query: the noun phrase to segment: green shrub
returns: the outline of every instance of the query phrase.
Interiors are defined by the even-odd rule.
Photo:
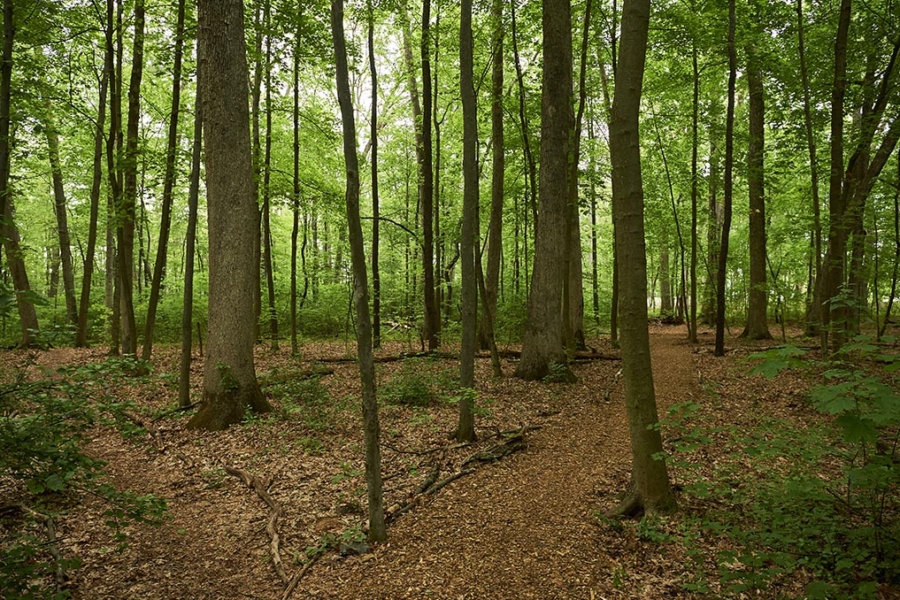
[[[295,372],[280,373],[276,372],[261,378],[261,386],[264,392],[281,404],[281,416],[285,418],[299,418],[309,427],[316,430],[328,429],[331,425],[333,411],[338,409],[337,405],[332,403],[329,391],[321,383],[320,376],[307,373]]]

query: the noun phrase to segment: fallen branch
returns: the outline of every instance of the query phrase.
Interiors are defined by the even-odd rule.
[[[42,521],[47,531],[47,548],[55,563],[55,579],[58,584],[62,585],[65,579],[62,558],[57,545],[57,539],[53,519],[48,515],[38,512],[23,504],[17,506],[24,512]]]
[[[254,490],[270,509],[270,513],[266,528],[266,532],[270,539],[269,549],[272,562],[277,574],[285,585],[289,585],[291,580],[286,574],[280,554],[279,547],[280,539],[277,529],[278,521],[283,515],[283,509],[269,494],[263,481],[237,468],[225,466],[224,470],[229,474],[238,478],[246,485]]]
[[[321,556],[321,554],[317,554],[307,560],[303,567],[297,574],[292,577],[285,590],[280,600],[288,600],[301,580],[309,570],[318,560]]]
[[[448,446],[442,446],[421,450],[405,450],[398,448],[387,442],[382,442],[385,447],[397,453],[421,456],[445,450],[452,450],[470,446],[470,441]]]
[[[185,412],[194,408],[202,404],[202,401],[198,401],[185,406],[180,406],[176,408],[166,411],[160,414],[151,421],[155,423],[167,417],[180,412]]]
[[[477,452],[467,458],[462,464],[463,467],[473,462],[492,462],[528,447],[524,439],[524,431],[521,431],[514,435],[508,438],[503,442],[492,446],[482,451]]]

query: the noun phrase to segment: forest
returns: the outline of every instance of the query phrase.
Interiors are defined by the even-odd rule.
[[[895,0],[542,0],[330,0],[3,0],[0,88],[0,598],[891,598],[900,595],[900,357],[895,303],[900,272],[900,8]]]

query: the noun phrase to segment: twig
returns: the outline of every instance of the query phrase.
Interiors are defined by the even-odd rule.
[[[452,450],[470,446],[471,442],[460,443],[448,446],[443,446],[422,450],[405,450],[398,448],[387,442],[382,442],[383,445],[389,449],[397,453],[415,455],[419,456],[426,455],[445,450]]]
[[[198,401],[193,403],[186,406],[180,406],[176,408],[166,411],[154,418],[151,422],[155,423],[173,414],[190,410],[202,404],[202,401]]]
[[[290,580],[285,571],[279,549],[280,538],[277,529],[278,522],[283,513],[283,509],[271,496],[268,492],[266,483],[255,476],[252,476],[238,468],[225,466],[223,470],[239,479],[246,485],[254,490],[270,509],[270,513],[265,530],[270,539],[269,548],[274,568],[285,585],[289,584]]]
[[[52,517],[36,511],[21,503],[19,506],[23,512],[25,512],[42,521],[47,529],[48,550],[55,562],[55,579],[58,584],[64,584],[64,570],[62,564],[62,558],[57,545],[57,540],[55,530],[55,526]]]
[[[312,566],[316,563],[321,556],[321,554],[317,554],[307,560],[302,569],[293,577],[292,577],[285,590],[280,600],[288,600],[301,580]]]

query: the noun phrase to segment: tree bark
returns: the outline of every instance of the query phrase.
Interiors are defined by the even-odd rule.
[[[363,394],[363,420],[365,436],[369,524],[368,539],[373,542],[381,542],[387,539],[383,507],[377,402],[375,391],[375,376],[372,352],[372,332],[368,301],[366,263],[359,211],[359,168],[357,154],[355,124],[349,82],[343,24],[343,0],[331,0],[331,22],[335,54],[337,87],[343,126],[343,144],[347,179],[346,196],[346,205],[350,236],[352,266],[354,277],[354,303],[357,319],[357,338],[360,372]]]
[[[299,83],[300,61],[302,49],[301,37],[302,29],[302,17],[298,16],[293,52],[293,88],[292,92],[293,100],[293,178],[291,252],[290,315],[290,329],[291,351],[292,356],[299,356],[298,325],[298,292],[297,269],[298,239],[300,220],[300,171],[299,167],[300,155],[300,128]],[[301,251],[305,275],[305,254],[306,228],[304,222],[304,247]]]
[[[432,111],[431,69],[430,62],[430,11],[431,5],[430,0],[424,0],[422,16],[421,60],[422,66],[422,111],[420,116],[422,129],[422,150],[420,198],[422,227],[422,254],[423,276],[424,316],[423,336],[429,350],[436,350],[439,344],[440,316],[435,297],[434,259],[434,237],[433,233],[434,213],[434,188],[431,115]]]
[[[174,185],[176,177],[176,151],[178,140],[178,124],[180,112],[181,80],[184,38],[185,0],[179,0],[178,5],[173,66],[172,101],[167,140],[166,156],[159,238],[146,317],[142,350],[142,360],[150,360],[151,356],[157,308],[166,267]]]
[[[272,134],[271,63],[272,54],[271,45],[272,41],[271,26],[271,2],[266,0],[264,10],[264,26],[267,32],[265,46],[265,64],[264,68],[266,89],[265,94],[266,128],[263,164],[263,192],[262,213],[261,217],[263,238],[262,237],[263,265],[265,274],[267,293],[267,314],[269,325],[270,344],[273,351],[278,351],[279,330],[275,298],[274,266],[272,254],[273,250],[273,242],[271,232],[271,170]]]
[[[464,181],[463,218],[460,245],[460,258],[462,273],[462,337],[460,357],[460,386],[462,390],[459,402],[459,418],[456,434],[457,441],[471,441],[475,439],[473,406],[474,394],[474,359],[476,347],[477,279],[476,262],[479,258],[477,243],[479,189],[477,159],[477,110],[473,74],[472,0],[462,0],[460,23],[460,81],[463,110],[463,169]]]
[[[371,258],[372,272],[372,288],[373,348],[381,348],[381,282],[379,264],[380,226],[380,212],[378,168],[378,76],[374,51],[374,13],[373,0],[368,0],[367,7],[367,38],[371,84],[371,109],[370,114],[371,164],[372,210],[373,217],[372,232],[372,254]]]
[[[528,305],[528,313],[521,359],[514,376],[528,380],[542,379],[554,369],[560,369],[567,379],[574,378],[568,366],[563,346],[562,297],[564,270],[559,267],[565,263],[566,243],[558,243],[569,235],[570,226],[567,181],[570,140],[573,122],[572,105],[572,71],[571,8],[569,0],[545,0],[542,13],[543,33],[542,121],[540,176],[540,223],[536,230],[534,271]]]
[[[202,105],[200,93],[201,89],[198,81],[195,103],[195,116],[188,202],[188,223],[186,232],[183,301],[181,332],[181,347],[179,389],[179,406],[185,407],[190,405],[190,372],[192,353],[193,287],[194,277],[194,259],[198,211],[199,187],[201,163],[202,129]]]
[[[618,514],[631,514],[642,509],[648,512],[670,512],[676,508],[665,461],[654,459],[663,450],[659,429],[653,427],[658,421],[651,363],[647,320],[646,255],[644,240],[643,197],[638,126],[642,83],[645,60],[650,10],[650,0],[626,0],[623,9],[621,43],[610,130],[610,150],[612,162],[613,208],[616,225],[616,243],[620,260],[629,267],[620,274],[620,316],[623,375],[633,461],[630,487],[623,502],[614,512]]]
[[[253,247],[258,213],[254,199],[252,158],[249,132],[247,65],[241,0],[200,0],[198,24],[200,79],[204,135],[206,142],[206,179],[209,240],[209,296],[207,353],[204,366],[203,401],[200,411],[188,422],[188,427],[219,430],[241,421],[247,406],[257,413],[270,411],[271,407],[261,392],[256,378],[253,353],[255,334],[252,316],[254,291],[259,279],[252,252],[246,250]]]
[[[721,231],[721,240],[718,251],[718,259],[716,305],[716,333],[714,354],[719,357],[724,356],[724,343],[726,312],[725,297],[725,291],[727,276],[727,260],[732,211],[734,144],[734,122],[735,102],[736,66],[735,29],[735,0],[729,0],[728,59],[729,63],[728,96],[726,114],[726,141],[723,208],[723,221]]]
[[[124,180],[121,196],[118,200],[117,255],[117,282],[121,323],[121,334],[122,352],[126,355],[134,355],[137,351],[137,330],[135,318],[133,297],[134,267],[134,236],[137,199],[138,151],[138,140],[140,116],[140,92],[143,68],[144,24],[145,19],[144,0],[136,0],[134,7],[134,38],[131,74],[128,95],[128,117],[124,161]]]
[[[750,285],[747,320],[742,336],[754,340],[772,339],[767,323],[768,296],[766,266],[766,223],[764,185],[765,123],[763,74],[761,64],[753,49],[749,47],[747,77],[749,92],[749,140],[747,160],[748,164],[750,264]]]
[[[488,242],[487,265],[485,273],[485,296],[484,303],[489,314],[483,316],[478,336],[478,347],[483,350],[490,348],[488,325],[496,322],[502,247],[502,234],[505,174],[505,154],[503,112],[504,76],[503,65],[504,59],[503,0],[492,0],[492,52],[491,101],[492,174],[490,219],[488,226]]]
[[[35,308],[29,297],[31,292],[24,261],[19,244],[19,234],[14,219],[14,204],[9,182],[10,178],[11,154],[11,78],[13,66],[13,52],[16,29],[15,25],[13,0],[3,0],[3,44],[0,68],[0,212],[4,220],[0,231],[15,292],[22,336],[20,343],[20,347],[28,347],[34,344],[38,323]]]

